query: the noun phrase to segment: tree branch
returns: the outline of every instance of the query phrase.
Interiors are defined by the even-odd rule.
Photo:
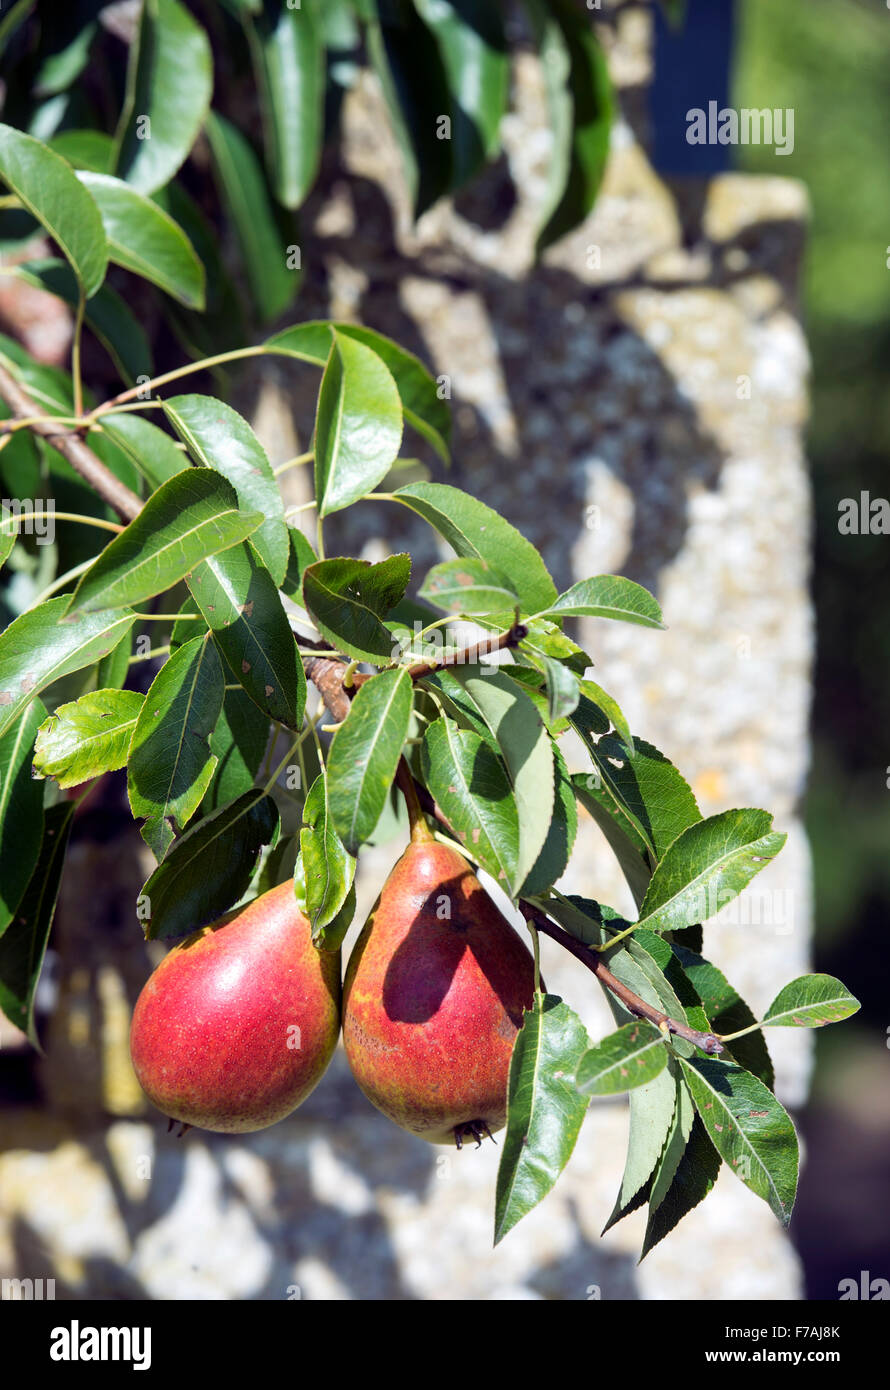
[[[47,440],[71,465],[75,470],[118,515],[125,522],[132,520],[142,508],[142,500],[114,475],[87,445],[76,430],[61,429],[49,422],[36,421],[27,426],[32,432]],[[0,394],[16,419],[29,419],[42,414],[41,410],[6,367],[0,364]]]
[[[531,917],[537,929],[559,943],[587,967],[624,1005],[633,1015],[647,1020],[667,1032],[683,1038],[710,1055],[718,1055],[724,1050],[721,1041],[714,1033],[699,1031],[686,1024],[673,1019],[644,1001],[614,976],[600,956],[559,926],[553,923],[531,903],[520,899],[520,910]]]

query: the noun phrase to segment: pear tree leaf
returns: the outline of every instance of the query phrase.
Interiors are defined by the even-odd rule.
[[[787,1113],[773,1094],[758,1078],[734,1064],[717,1059],[697,1055],[680,1061],[698,1113],[713,1145],[732,1171],[757,1195],[767,1202],[785,1227],[790,1221],[796,1190],[798,1171],[798,1143],[794,1127]]]
[[[179,169],[192,148],[207,114],[213,85],[212,56],[207,36],[185,6],[176,0],[144,0],[138,34],[131,48],[125,103],[117,138],[116,173],[141,192],[148,195],[165,185]]]
[[[552,817],[544,844],[520,891],[522,897],[534,897],[550,889],[561,877],[568,865],[576,839],[578,822],[576,799],[564,757],[557,743],[552,742],[555,780]]]
[[[441,398],[436,380],[420,360],[391,339],[363,326],[343,322],[311,321],[288,328],[268,339],[264,345],[266,352],[289,356],[324,367],[330,354],[333,328],[341,337],[349,337],[372,349],[388,368],[396,384],[402,405],[404,420],[429,443],[447,464],[449,458],[450,414],[447,401]]]
[[[536,616],[556,618],[587,616],[607,618],[655,628],[664,628],[661,610],[653,596],[641,586],[623,577],[606,575],[580,581],[565,592],[544,612]]]
[[[294,638],[276,585],[250,544],[233,545],[196,566],[187,577],[188,588],[211,631],[218,647],[235,676],[255,704],[268,717],[296,730],[301,726],[306,700],[306,678]]]
[[[655,1025],[636,1018],[602,1040],[583,1055],[578,1067],[576,1080],[579,1091],[588,1096],[606,1096],[628,1091],[652,1081],[667,1066],[668,1056],[665,1035]]]
[[[495,4],[467,6],[464,0],[416,0],[417,11],[437,40],[451,97],[451,137],[454,187],[465,184],[498,149],[501,120],[507,109],[509,67],[506,43],[498,8]]]
[[[519,598],[509,581],[505,579],[483,559],[471,558],[440,562],[429,571],[419,591],[419,596],[449,613],[469,615],[499,613],[519,603]]]
[[[461,728],[446,715],[428,724],[421,747],[421,764],[426,785],[456,834],[473,858],[513,897],[520,891],[521,879],[518,873],[519,823],[510,780],[503,764],[489,744],[473,731]]]
[[[652,1175],[649,1197],[650,1218],[669,1192],[689,1142],[696,1113],[690,1090],[679,1073],[676,1078],[676,1103],[670,1128],[661,1155]]]
[[[285,596],[301,606],[303,605],[303,578],[308,567],[316,562],[318,558],[310,542],[300,530],[288,525],[289,543],[288,563],[284,579],[280,587]]]
[[[620,866],[638,909],[644,899],[651,876],[647,843],[628,817],[621,814],[614,800],[603,788],[603,781],[597,769],[593,773],[573,774],[571,781],[577,798],[601,829]]]
[[[0,124],[0,179],[44,228],[57,244],[70,264],[85,296],[89,298],[97,292],[105,277],[108,260],[108,248],[100,212],[90,192],[83,186],[67,161],[40,141],[7,125]]]
[[[283,501],[267,455],[248,422],[228,405],[212,397],[197,395],[180,395],[164,402],[165,414],[197,464],[218,470],[231,483],[244,510],[263,512],[265,520],[253,534],[252,543],[278,586],[285,578],[289,552],[289,540]]]
[[[40,1048],[34,1021],[34,1001],[52,924],[75,807],[73,802],[63,801],[47,809],[39,857],[11,924],[0,939],[0,1008],[13,1024],[25,1033],[32,1045]]]
[[[108,655],[136,621],[136,615],[126,609],[68,615],[69,595],[63,595],[46,601],[13,621],[0,636],[0,736],[18,721],[33,698],[54,681],[93,664]]]
[[[252,787],[262,764],[269,738],[269,721],[242,687],[226,689],[222,712],[210,738],[211,753],[216,760],[216,769],[201,807],[205,816],[236,799]]]
[[[31,777],[31,763],[38,730],[47,713],[39,699],[33,699],[25,709],[20,720],[0,738],[0,937],[8,929],[40,855],[44,832],[43,787]]]
[[[573,1081],[581,1058],[589,1047],[589,1038],[581,1020],[559,997],[537,991],[532,1008],[526,1012],[512,1052],[508,1085],[508,1119],[497,1179],[495,1227],[495,1245],[549,1193],[572,1154],[587,1109],[588,1099],[578,1091]]]
[[[398,489],[394,495],[397,500],[421,516],[442,535],[460,557],[481,559],[506,576],[520,597],[522,609],[530,613],[547,608],[556,600],[557,591],[543,561],[534,546],[508,522],[490,507],[458,489],[444,484],[415,482]]]
[[[588,677],[579,682],[581,697],[585,698],[605,715],[628,750],[633,753],[635,749],[633,737],[627,720],[614,698]]]
[[[291,303],[299,287],[300,277],[297,267],[289,265],[288,243],[282,233],[263,170],[251,145],[238,128],[215,111],[206,118],[206,133],[212,157],[213,170],[221,202],[228,212],[239,244],[242,262],[256,312],[262,323],[274,319]]]
[[[658,931],[679,929],[707,919],[743,890],[751,880],[782,848],[787,836],[772,831],[772,817],[762,810],[745,809],[728,811],[695,823],[682,832],[668,849],[654,872],[640,910],[639,925]]]
[[[403,429],[401,401],[396,384],[387,366],[370,347],[332,329],[332,344],[319,391],[315,435],[315,486],[319,517],[324,517],[364,497],[386,476],[399,452]]]
[[[89,171],[80,171],[76,176],[92,196],[100,212],[107,240],[109,260],[151,282],[188,308],[203,309],[205,301],[204,268],[182,228],[157,204],[121,179]]]
[[[381,620],[404,594],[410,572],[410,556],[401,553],[374,565],[357,559],[339,558],[314,562],[303,573],[302,600],[322,634],[337,648],[355,659],[379,665],[392,662],[396,654],[396,644],[392,633]]]
[[[279,815],[274,800],[255,787],[232,803],[195,823],[176,841],[142,888],[138,906],[140,919],[147,924],[147,939],[166,939],[186,935],[217,920],[243,896],[257,868],[261,849],[278,837]]]
[[[502,672],[495,670],[489,675],[480,674],[485,668],[469,665],[453,668],[457,679],[476,706],[498,743],[512,784],[519,818],[519,851],[516,874],[524,880],[532,870],[547,840],[553,814],[555,791],[555,772],[554,747],[541,718],[528,696]]]
[[[213,469],[187,469],[168,480],[150,497],[134,520],[102,551],[94,564],[82,577],[68,602],[71,616],[141,602],[171,588],[185,577],[203,560],[234,545],[254,532],[263,521],[261,512],[239,512],[237,495],[229,483]]]
[[[785,986],[769,1007],[762,1020],[763,1026],[808,1027],[819,1027],[846,1019],[858,1011],[861,1005],[839,980],[826,974],[811,974],[796,979]]]
[[[325,49],[323,28],[311,0],[295,7],[282,0],[266,0],[257,7],[255,19],[249,11],[242,16],[249,42],[261,100],[266,157],[278,201],[287,208],[299,207],[313,183],[318,169],[324,130]]]
[[[680,1220],[710,1193],[717,1178],[721,1164],[721,1158],[711,1142],[698,1114],[694,1118],[690,1136],[667,1190],[650,1210],[641,1255],[641,1259],[657,1244],[676,1227]]]
[[[60,788],[69,788],[126,765],[133,731],[145,697],[141,693],[115,688],[103,688],[83,694],[75,701],[57,706],[52,715],[45,719],[37,733],[33,764],[35,777],[56,779]]]
[[[225,680],[219,655],[208,633],[183,644],[160,669],[146,695],[133,732],[128,763],[128,797],[134,817],[156,822],[168,820],[182,829],[198,810],[216,766],[216,758],[211,751],[210,738],[223,707]]]
[[[640,738],[633,741],[633,751],[617,737],[610,735],[587,745],[604,790],[614,805],[618,822],[628,821],[642,840],[656,863],[677,837],[692,824],[701,820],[701,815],[692,792],[682,775],[658,749]]]
[[[174,443],[169,434],[135,412],[102,418],[101,433],[127,456],[153,492],[166,481],[189,467],[188,455]],[[93,436],[99,431],[90,431],[90,442],[93,443]]]
[[[379,673],[359,688],[346,719],[334,735],[327,762],[329,812],[334,827],[349,854],[355,854],[372,833],[383,810],[408,733],[413,705],[412,680],[405,669],[394,669]]]
[[[331,821],[327,793],[327,778],[322,774],[315,780],[306,797],[303,812],[304,825],[300,832],[300,855],[305,897],[305,912],[311,923],[314,941],[319,942],[324,930],[334,922],[344,905],[352,888],[356,865],[354,857],[347,852]]]

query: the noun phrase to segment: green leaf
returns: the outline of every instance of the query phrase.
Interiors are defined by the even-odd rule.
[[[746,809],[728,811],[690,825],[672,844],[655,870],[640,911],[639,925],[657,931],[674,930],[708,919],[742,891],[756,874],[778,853],[787,837],[771,830],[772,816],[760,810]]]
[[[580,698],[579,682],[572,671],[560,662],[548,657],[541,657],[537,659],[544,670],[548,700],[548,713],[550,722],[554,723],[570,715],[576,708]]]
[[[0,636],[0,735],[17,722],[32,699],[55,680],[91,665],[108,654],[135,622],[136,615],[125,610],[68,615],[69,595],[49,600],[20,616]]]
[[[101,430],[131,461],[153,492],[166,481],[189,467],[188,458],[176,445],[167,433],[135,413],[102,417]]]
[[[288,208],[299,207],[313,183],[318,169],[324,130],[325,53],[323,31],[310,0],[296,8],[281,0],[267,0],[259,6],[255,22],[248,15],[243,18],[250,45],[261,101],[267,162],[278,201]]]
[[[589,1047],[589,1037],[580,1019],[559,997],[538,992],[531,1010],[527,1010],[512,1053],[508,1086],[508,1117],[497,1181],[495,1225],[495,1245],[548,1194],[571,1156],[589,1103],[573,1084],[580,1059]]]
[[[346,902],[352,887],[355,871],[355,859],[346,850],[332,823],[328,804],[327,779],[323,773],[315,781],[307,794],[303,812],[304,825],[300,832],[300,853],[305,899],[305,910],[312,926],[313,941],[321,942],[324,929],[334,922]]]
[[[269,739],[269,722],[243,689],[226,689],[222,712],[210,739],[211,752],[217,761],[216,770],[201,807],[205,815],[229,803],[251,788],[260,769]]]
[[[721,1158],[710,1141],[700,1118],[695,1115],[689,1139],[667,1191],[655,1207],[651,1207],[641,1254],[641,1259],[672,1230],[686,1214],[701,1202],[713,1188],[721,1165]]]
[[[62,704],[42,723],[37,735],[33,764],[35,777],[56,779],[61,788],[69,788],[126,765],[133,731],[145,697],[140,693],[118,689],[102,688],[88,692],[73,702]]]
[[[276,585],[249,544],[235,545],[197,566],[187,580],[188,587],[236,679],[263,713],[295,730],[301,726],[306,699],[306,683],[303,667]]]
[[[228,405],[212,397],[197,395],[181,395],[166,401],[164,407],[166,416],[198,464],[215,469],[226,477],[233,486],[243,509],[263,512],[265,520],[252,537],[253,544],[277,585],[283,583],[288,561],[289,541],[283,503],[276,479],[265,451],[247,421]]]
[[[210,747],[210,738],[223,707],[225,680],[220,659],[208,633],[182,645],[161,668],[148,691],[134,729],[128,764],[128,797],[134,817],[156,822],[168,819],[182,829],[198,809],[217,764]]]
[[[537,238],[538,253],[582,222],[593,205],[600,185],[608,154],[613,102],[610,80],[604,56],[588,20],[565,0],[525,0],[536,34],[545,79],[554,139],[544,225]]]
[[[756,1021],[754,1013],[721,973],[711,962],[674,940],[672,948],[687,978],[701,1000],[712,1031],[721,1035],[747,1028]],[[730,1058],[755,1075],[772,1089],[774,1082],[774,1071],[763,1033],[759,1030],[734,1040],[730,1046]]]
[[[330,354],[332,328],[342,337],[349,337],[370,348],[382,359],[395,380],[402,404],[404,420],[433,446],[446,463],[449,457],[450,414],[447,402],[440,398],[437,382],[422,362],[391,339],[368,328],[344,322],[313,321],[294,326],[268,339],[264,346],[267,352],[293,357],[324,367]]]
[[[858,1011],[861,1005],[838,979],[825,974],[811,974],[796,979],[784,987],[765,1013],[762,1021],[764,1026],[807,1027],[819,1027],[846,1019]]]
[[[86,169],[101,173],[111,173],[115,154],[115,150],[113,137],[101,131],[89,129],[71,129],[58,132],[48,142],[50,148],[60,155],[75,169]]]
[[[31,777],[31,762],[38,729],[47,712],[39,700],[33,699],[25,710],[20,721],[0,738],[0,937],[7,930],[16,910],[40,855],[44,826],[43,787]]]
[[[518,873],[519,823],[511,784],[505,768],[490,746],[475,732],[461,728],[452,720],[444,716],[428,724],[421,747],[421,762],[425,784],[467,850],[513,898],[518,894],[522,881]]]
[[[132,653],[131,634],[128,630],[108,655],[104,657],[98,662],[96,672],[97,690],[120,690],[125,685],[129,672],[129,659]]]
[[[205,302],[204,268],[181,227],[153,201],[120,179],[100,173],[81,171],[76,176],[92,196],[100,212],[107,239],[109,260],[149,281],[187,307],[202,309]]]
[[[205,125],[221,200],[229,210],[241,250],[241,257],[257,314],[263,322],[276,318],[292,301],[299,285],[299,273],[287,267],[289,254],[277,222],[263,171],[251,146],[237,128],[215,112],[211,112]]]
[[[555,791],[552,817],[544,844],[520,891],[522,897],[534,897],[550,889],[566,870],[576,840],[578,820],[574,791],[565,760],[557,744],[552,742],[555,767]]]
[[[785,1110],[766,1086],[750,1073],[733,1064],[716,1059],[694,1056],[680,1061],[697,1109],[711,1142],[732,1171],[753,1191],[768,1203],[783,1225],[788,1226],[794,1202],[798,1170],[798,1143],[793,1125]]]
[[[122,376],[132,385],[140,374],[151,376],[152,370],[151,352],[145,332],[119,294],[108,285],[104,284],[87,303],[85,317],[87,326],[106,349]],[[79,290],[76,278],[67,263],[57,258],[29,261],[6,269],[6,273],[56,296],[76,309],[79,298]]]
[[[641,839],[655,861],[659,860],[682,832],[695,823],[701,823],[701,815],[692,792],[684,778],[658,749],[641,739],[634,740],[633,751],[616,737],[609,736],[587,745],[601,779],[603,792],[612,802],[616,818],[622,826],[628,823]]]
[[[510,584],[484,560],[475,558],[445,561],[433,567],[426,576],[418,592],[420,597],[429,601],[449,613],[470,615],[502,612],[519,603],[519,598]]]
[[[662,613],[657,601],[646,589],[630,580],[616,576],[600,576],[581,581],[565,592],[546,611],[536,616],[556,618],[587,616],[608,618],[654,628],[663,628]]]
[[[679,1073],[676,1078],[677,1093],[673,1118],[661,1155],[653,1173],[649,1195],[650,1218],[668,1195],[687,1147],[695,1118],[695,1109],[690,1090]]]
[[[191,150],[207,113],[213,85],[212,56],[206,35],[185,7],[176,0],[144,0],[138,36],[131,47],[126,102],[118,135],[117,174],[146,195],[162,187],[175,174]]]
[[[360,560],[340,558],[312,563],[304,572],[302,593],[304,603],[325,638],[354,659],[379,664],[392,662],[395,654],[394,636],[381,620],[403,594],[410,574],[410,556],[401,553],[375,565]]]
[[[657,1027],[642,1020],[633,1020],[605,1038],[584,1054],[577,1070],[577,1086],[582,1093],[589,1096],[603,1096],[621,1093],[652,1081],[667,1066],[668,1056],[665,1037]]]
[[[21,1029],[35,1047],[39,1047],[34,1021],[34,999],[52,924],[75,806],[67,800],[47,809],[39,857],[13,921],[0,940],[0,1008],[15,1026]]]
[[[144,884],[139,902],[140,918],[148,923],[147,939],[166,939],[185,935],[217,920],[243,896],[256,870],[261,848],[275,840],[279,827],[278,810],[273,800],[256,787],[225,807],[189,827]]]
[[[419,482],[401,487],[394,495],[397,500],[420,515],[437,530],[461,557],[483,559],[494,569],[504,573],[519,594],[523,609],[530,612],[549,607],[556,597],[556,589],[538,552],[513,526],[488,506],[456,488],[442,484]]]
[[[584,679],[579,682],[580,693],[583,700],[590,703],[584,707],[589,719],[590,706],[602,712],[608,723],[612,725],[630,753],[636,751],[629,724],[614,698],[590,679]],[[578,721],[573,721],[588,744],[590,738],[581,725],[582,714]],[[600,732],[607,731],[600,728]]]
[[[421,17],[437,38],[451,95],[453,182],[456,187],[465,184],[498,149],[500,124],[507,107],[509,70],[507,48],[497,4],[466,4],[466,0],[415,0]]]
[[[302,532],[295,527],[288,525],[289,545],[288,563],[285,577],[280,587],[285,596],[302,606],[303,602],[302,588],[304,576],[308,567],[317,561],[317,556],[310,542]]]
[[[359,688],[345,722],[334,735],[327,762],[329,811],[333,825],[349,853],[354,854],[373,832],[384,806],[408,732],[413,704],[412,681],[403,669],[382,672]]]
[[[261,512],[239,512],[236,492],[222,476],[212,469],[188,469],[167,480],[148,500],[136,518],[103,550],[92,567],[81,578],[70,602],[71,613],[83,613],[142,601],[167,590],[187,576],[202,560],[236,544],[257,529],[263,519]]]
[[[95,201],[66,161],[39,141],[7,125],[0,125],[0,177],[55,241],[70,264],[86,297],[91,297],[101,286],[106,274],[108,253],[101,215]]]
[[[366,38],[368,55],[381,84],[393,127],[402,152],[404,169],[416,219],[452,186],[453,168],[451,141],[441,137],[441,118],[449,112],[451,104],[444,68],[437,43],[411,4],[389,5],[386,0],[370,0]]]
[[[372,349],[334,330],[332,346],[319,391],[315,436],[315,485],[319,516],[324,517],[364,497],[385,477],[398,454],[402,433],[401,403],[396,384],[388,368]]]
[[[553,813],[555,776],[553,744],[538,713],[529,697],[500,671],[482,676],[479,666],[454,667],[454,675],[477,707],[499,745],[511,780],[519,818],[519,850],[515,876],[524,881],[531,871],[546,842]]]

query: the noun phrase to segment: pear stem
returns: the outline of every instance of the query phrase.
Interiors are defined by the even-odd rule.
[[[434,842],[435,838],[427,823],[421,808],[410,769],[404,757],[400,757],[395,780],[405,800],[410,826],[411,844]]]

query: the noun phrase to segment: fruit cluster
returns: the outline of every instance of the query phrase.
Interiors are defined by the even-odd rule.
[[[286,1117],[313,1091],[331,1061],[342,1022],[345,1050],[354,1078],[369,1100],[400,1127],[432,1143],[458,1145],[501,1129],[506,1124],[508,1075],[513,1044],[534,994],[534,964],[529,950],[486,893],[467,861],[456,850],[437,842],[422,820],[413,827],[411,843],[394,867],[352,951],[341,992],[339,952],[318,951],[312,943],[310,923],[299,909],[290,880],[175,946],[151,975],[137,1002],[131,1028],[131,1056],[145,1094],[172,1120],[214,1131],[243,1132],[264,1128]]]

